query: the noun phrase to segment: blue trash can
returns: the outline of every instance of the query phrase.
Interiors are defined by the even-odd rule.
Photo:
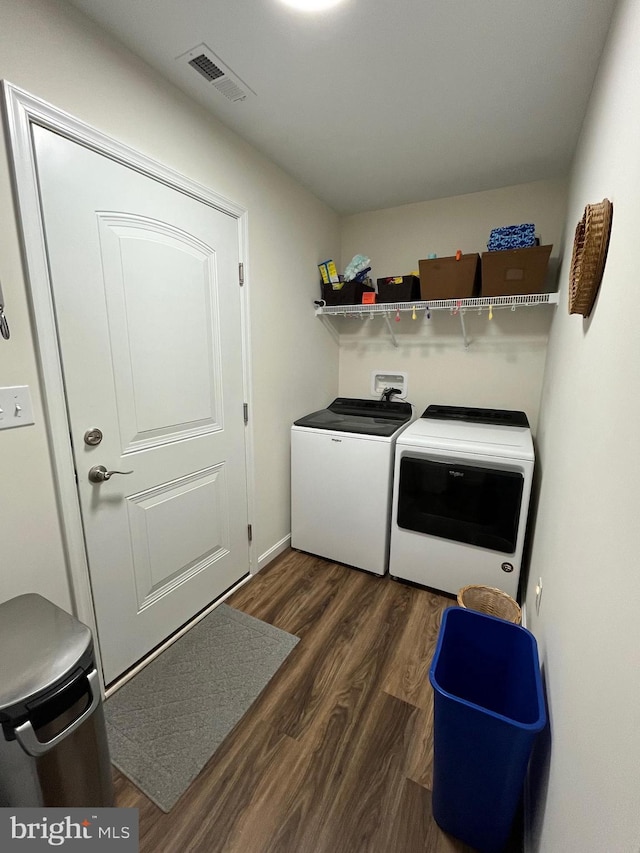
[[[535,738],[545,725],[546,717],[536,642],[531,632],[510,622],[475,611],[453,607],[443,613],[436,650],[430,670],[430,681],[434,689],[434,749],[433,816],[440,827],[483,853],[500,853],[507,843],[521,794],[528,763]]]

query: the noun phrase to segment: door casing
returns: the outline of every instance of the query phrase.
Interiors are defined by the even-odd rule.
[[[75,475],[58,338],[56,328],[43,225],[40,210],[35,153],[32,145],[31,124],[37,124],[236,218],[238,225],[239,254],[244,273],[244,284],[241,288],[241,324],[244,398],[252,412],[249,297],[248,236],[248,214],[245,208],[139,152],[72,116],[6,81],[2,81],[5,120],[9,138],[15,192],[20,219],[21,233],[43,396],[43,406],[52,461],[55,488],[65,549],[69,583],[75,615],[89,626],[97,640],[96,622]],[[249,569],[252,574],[258,569],[255,554],[255,489],[252,418],[245,429],[248,517],[253,526],[254,535],[249,545]],[[96,641],[96,656],[100,665],[100,653]]]

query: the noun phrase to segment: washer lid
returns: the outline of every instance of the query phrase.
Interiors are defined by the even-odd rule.
[[[440,420],[452,420],[473,423],[480,423],[494,425],[529,427],[529,423],[526,414],[521,411],[481,408],[449,406],[433,404],[428,406],[421,417]]]
[[[432,418],[423,416],[408,426],[399,437],[397,441],[399,445],[448,451],[453,454],[460,453],[467,455],[490,456],[534,461],[534,449],[529,426],[506,426],[502,424],[481,423],[464,420],[452,420]]]
[[[294,425],[313,429],[330,430],[366,435],[391,436],[402,426],[410,420],[412,412],[411,404],[392,401],[369,400],[349,398],[336,398],[327,409],[323,409],[305,416],[295,421]]]
[[[10,723],[27,714],[34,701],[58,687],[77,670],[86,668],[92,656],[93,645],[91,630],[74,617],[38,594],[25,594],[0,604],[0,721]]]

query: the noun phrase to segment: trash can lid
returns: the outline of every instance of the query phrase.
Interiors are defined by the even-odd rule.
[[[59,686],[76,670],[87,668],[93,657],[93,643],[90,629],[74,617],[40,595],[31,593],[19,596],[0,604],[0,721],[11,722],[24,715],[35,700]]]

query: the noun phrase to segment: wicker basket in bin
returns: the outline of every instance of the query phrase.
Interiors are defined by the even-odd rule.
[[[516,624],[521,624],[521,608],[513,598],[500,589],[479,585],[470,585],[462,588],[458,591],[457,598],[458,604],[462,607],[489,614]]]

